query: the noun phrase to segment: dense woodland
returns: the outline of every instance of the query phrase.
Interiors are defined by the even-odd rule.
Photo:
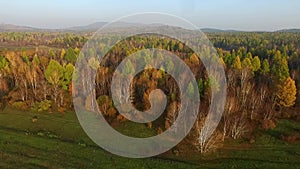
[[[190,68],[197,79],[199,91],[195,91],[194,87],[188,87],[188,92],[199,92],[203,103],[199,109],[199,117],[192,130],[185,140],[178,146],[178,150],[191,146],[196,146],[195,150],[202,152],[209,152],[221,146],[226,139],[232,139],[245,138],[249,140],[255,140],[251,133],[257,128],[267,129],[276,127],[277,118],[292,118],[300,121],[300,78],[300,33],[247,33],[238,32],[234,33],[211,33],[207,35],[217,50],[218,58],[223,65],[227,76],[227,97],[225,109],[221,122],[210,139],[200,139],[199,132],[204,122],[209,104],[209,97],[212,88],[219,89],[213,77],[207,77],[202,64],[194,52],[183,44],[171,38],[148,37],[130,38],[115,46],[101,63],[94,58],[89,58],[88,63],[91,69],[96,69],[96,65],[100,65],[96,79],[96,96],[90,95],[97,98],[99,108],[109,123],[121,123],[129,120],[119,115],[111,99],[110,90],[111,77],[114,70],[124,57],[140,49],[151,48],[158,48],[167,50],[179,56]],[[25,110],[29,109],[40,112],[59,112],[63,113],[67,110],[73,110],[72,89],[72,76],[76,61],[80,56],[80,50],[92,34],[88,33],[75,34],[71,33],[17,33],[7,32],[0,34],[0,96],[2,108],[10,106]],[[167,108],[162,116],[152,123],[145,124],[159,133],[170,127],[176,118],[180,104],[179,91],[173,78],[161,69],[160,70],[148,68],[135,77],[132,90],[133,98],[133,103],[138,110],[147,110],[151,106],[148,99],[151,91],[157,88],[162,89],[167,96],[168,102]],[[123,74],[139,66],[134,63],[128,62]],[[173,64],[171,60],[164,66],[168,69],[175,69]],[[287,136],[282,139],[300,139],[300,136]],[[106,47],[99,43],[99,48],[91,53]],[[83,105],[91,98],[87,97],[86,100],[81,100]],[[146,52],[145,56],[139,59],[149,59]],[[73,90],[75,97],[78,92]],[[74,90],[82,90],[78,88]]]

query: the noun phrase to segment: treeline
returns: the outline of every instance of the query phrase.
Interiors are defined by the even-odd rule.
[[[17,48],[28,47],[28,48],[35,47],[40,47],[45,46],[53,48],[60,48],[58,49],[71,47],[73,48],[78,47],[82,47],[87,40],[92,34],[93,33],[86,33],[76,34],[72,33],[40,32],[4,32],[0,33],[0,45],[1,49],[0,54],[3,54],[11,49],[14,50]]]
[[[194,145],[200,152],[206,152],[214,149],[221,145],[226,138],[237,139],[243,137],[253,140],[252,132],[257,128],[269,129],[276,126],[276,118],[300,118],[296,111],[295,102],[299,103],[299,85],[300,59],[299,55],[300,35],[295,33],[213,33],[208,36],[217,49],[218,56],[209,57],[217,57],[223,65],[227,76],[227,97],[225,109],[221,122],[211,138],[201,138],[200,132],[208,112],[210,94],[212,88],[218,89],[219,87],[213,77],[208,77],[204,67],[194,52],[183,44],[174,39],[151,36],[143,36],[126,39],[117,45],[109,52],[101,63],[94,57],[88,58],[88,66],[94,70],[100,65],[96,79],[96,86],[96,96],[92,95],[80,101],[84,104],[93,97],[97,98],[99,107],[109,122],[127,120],[118,113],[111,99],[110,87],[111,79],[115,69],[125,57],[141,49],[154,48],[165,49],[179,56],[190,68],[197,80],[199,92],[192,85],[188,87],[187,92],[198,92],[203,102],[199,108],[199,117],[191,132],[183,142]],[[71,83],[74,66],[86,37],[78,40],[75,35],[69,35],[69,40],[50,34],[52,41],[46,45],[58,47],[47,49],[38,47],[34,50],[24,48],[18,51],[8,50],[3,50],[0,59],[0,96],[2,105],[8,104],[20,108],[26,109],[30,108],[37,111],[58,111],[63,112],[68,109],[72,109]],[[140,110],[146,110],[150,108],[149,95],[153,89],[160,88],[165,92],[168,102],[167,108],[162,116],[152,123],[147,124],[149,128],[155,128],[159,133],[169,128],[175,120],[180,106],[179,89],[174,79],[163,70],[170,69],[176,69],[171,59],[161,66],[165,69],[153,69],[149,67],[133,79],[132,95],[133,104]],[[127,62],[124,71],[119,74],[125,74],[138,68],[139,64],[150,58],[150,53],[144,53],[137,63]],[[11,40],[26,42],[28,37],[18,33],[17,35],[4,33],[0,35],[0,39],[6,39],[8,35]],[[105,49],[105,44],[99,43],[97,49],[91,49],[89,52],[96,57],[97,51]],[[75,96],[82,90],[79,84],[74,92]],[[211,52],[204,49],[203,56]],[[80,75],[89,76],[88,71]],[[28,38],[29,44],[35,41]],[[42,41],[35,45],[44,45]],[[158,53],[154,57],[160,57]],[[91,105],[85,105],[89,109]],[[42,37],[45,35],[36,35]]]

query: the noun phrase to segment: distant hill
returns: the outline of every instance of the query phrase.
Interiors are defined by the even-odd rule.
[[[300,33],[300,29],[284,29],[276,31],[277,32],[282,32],[295,33]]]
[[[12,31],[13,33],[13,31],[17,32],[22,31],[34,31],[38,29],[34,28],[25,26],[19,26],[11,24],[0,24],[0,32]]]
[[[202,32],[207,33],[211,33],[226,32],[242,32],[244,31],[234,30],[225,30],[213,28],[203,28],[199,30],[203,31]]]
[[[78,26],[66,28],[65,30],[78,31],[95,31],[99,29],[105,25],[109,23],[107,22],[95,22],[97,23],[93,23],[85,26]],[[113,27],[116,28],[123,28],[134,27],[143,26],[144,24],[135,23],[121,22],[115,22],[114,24],[113,22]]]
[[[100,28],[106,24],[108,23],[106,22],[97,22],[92,24],[81,26],[77,26],[65,28],[65,30],[79,31],[82,30],[95,30]]]
[[[63,31],[65,30],[59,29],[51,29],[39,28],[26,26],[22,26],[10,24],[0,24],[0,32],[50,32]]]
[[[199,30],[203,31],[201,32],[208,33],[213,33],[228,32],[280,32],[295,33],[300,33],[300,29],[283,29],[275,31],[249,31],[233,30],[225,30],[213,28],[204,28]]]

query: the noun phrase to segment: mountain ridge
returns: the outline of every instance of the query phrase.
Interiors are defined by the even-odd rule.
[[[102,27],[109,23],[110,22],[95,22],[87,25],[77,26],[68,27],[59,29],[44,28],[40,28],[28,26],[23,26],[11,24],[6,24],[4,23],[0,24],[0,32],[49,32],[53,32],[57,31],[62,32],[75,31],[73,32],[82,31],[96,31]],[[300,28],[283,29],[272,31],[248,31],[231,29],[227,29],[209,28],[200,28],[201,31],[205,33],[224,33],[229,32],[227,33],[242,32],[272,32],[291,33],[300,33]],[[146,24],[139,23],[121,22],[117,22],[113,24],[113,27],[122,28],[136,27],[145,26],[149,26]],[[161,26],[161,24],[150,24],[148,25],[155,26]]]

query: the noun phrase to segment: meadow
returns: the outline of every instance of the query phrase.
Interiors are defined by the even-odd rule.
[[[279,120],[277,127],[266,131],[262,130],[255,131],[256,138],[255,143],[250,144],[248,141],[242,139],[234,140],[227,140],[226,146],[212,153],[202,155],[198,153],[193,153],[182,155],[175,155],[169,152],[156,157],[141,159],[130,159],[114,155],[100,148],[89,139],[83,131],[74,112],[56,113],[25,111],[9,107],[0,112],[0,168],[83,168],[175,168],[245,168],[300,168],[300,143],[288,143],[280,139],[280,135],[285,134],[296,133],[300,131],[300,124],[292,120]],[[123,134],[130,133],[136,136],[144,137],[151,136],[154,132],[143,124],[138,124],[131,122],[124,122],[116,128]],[[145,132],[136,132],[141,130]]]

